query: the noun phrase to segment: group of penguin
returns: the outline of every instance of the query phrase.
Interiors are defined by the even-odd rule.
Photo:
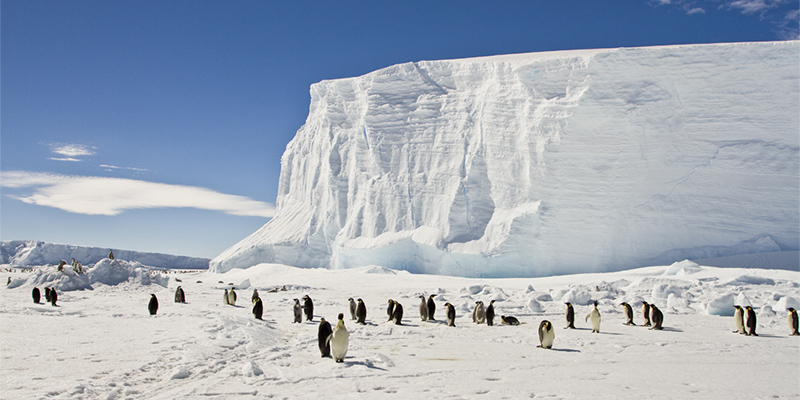
[[[52,306],[56,306],[58,295],[55,289],[49,287],[45,287],[45,299],[47,303],[51,303]],[[33,287],[32,294],[33,300],[35,304],[39,304],[41,297],[40,291],[37,287]]]
[[[158,304],[158,300],[155,294],[151,294],[150,300],[148,304],[148,308],[150,315],[156,315],[159,306]],[[185,293],[180,285],[176,289],[174,299],[175,303],[186,303]]]

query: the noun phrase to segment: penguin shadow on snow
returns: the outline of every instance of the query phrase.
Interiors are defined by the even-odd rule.
[[[575,349],[571,349],[555,348],[552,348],[548,349],[544,349],[546,350],[560,352],[575,353],[579,353],[582,351]]]
[[[358,365],[362,365],[370,369],[373,369],[383,371],[388,371],[387,369],[376,366],[370,361],[369,360],[363,361],[348,361],[348,358],[346,357],[343,363],[347,367]]]

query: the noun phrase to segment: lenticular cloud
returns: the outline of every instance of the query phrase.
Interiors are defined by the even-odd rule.
[[[93,215],[116,215],[126,210],[150,208],[181,208],[185,207],[219,211],[232,215],[249,216],[272,217],[275,208],[270,204],[245,197],[220,193],[206,188],[167,184],[120,178],[74,176],[18,171],[2,172],[2,186],[14,188],[35,188],[32,194],[12,196],[26,203],[56,208],[75,213]]]

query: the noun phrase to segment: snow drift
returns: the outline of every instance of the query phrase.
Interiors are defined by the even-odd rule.
[[[267,262],[314,268],[344,269],[374,264],[413,272],[482,277],[529,276],[615,270],[677,261],[799,249],[799,175],[800,41],[676,46],[552,52],[400,64],[354,78],[325,81],[312,85],[309,116],[283,154],[276,216],[267,224],[211,261],[211,271],[221,272]]]
[[[128,284],[134,286],[144,286],[157,285],[166,287],[169,279],[150,269],[138,262],[130,262],[117,259],[113,260],[106,258],[86,269],[86,273],[76,274],[68,264],[61,272],[54,267],[34,268],[32,273],[24,279],[13,280],[7,287],[11,289],[22,286],[29,287],[54,287],[58,292],[91,289],[98,285],[116,286],[122,284]]]

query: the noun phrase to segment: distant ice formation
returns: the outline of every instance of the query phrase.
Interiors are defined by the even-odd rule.
[[[476,277],[530,276],[616,270],[678,261],[799,249],[800,157],[800,41],[788,41],[551,52],[400,64],[354,78],[325,81],[312,85],[309,116],[283,154],[276,216],[264,226],[211,261],[210,268],[218,273],[268,262],[304,267],[340,269],[376,265],[413,272]]]

